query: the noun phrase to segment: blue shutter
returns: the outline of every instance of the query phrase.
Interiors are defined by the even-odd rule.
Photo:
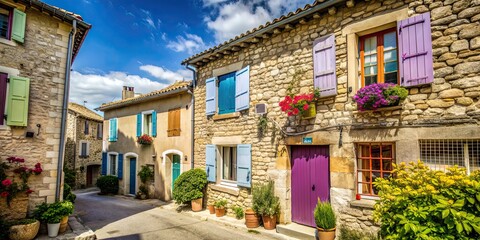
[[[211,78],[206,80],[206,116],[215,114],[216,110],[216,78]]]
[[[235,79],[235,111],[239,111],[244,110],[249,108],[249,65],[241,70],[236,72]]]
[[[138,114],[137,115],[137,119],[136,132],[136,136],[139,137],[142,135],[142,114],[140,113]]]
[[[157,113],[158,112],[154,111],[152,113],[152,137],[156,137],[157,135]]]
[[[207,180],[211,182],[216,182],[216,146],[214,145],[206,145],[206,166]]]
[[[118,162],[117,166],[118,168],[117,175],[118,179],[122,179],[123,177],[123,154],[119,153],[118,156]]]
[[[251,186],[251,177],[252,179],[251,172],[251,144],[239,144],[241,145],[237,145],[237,185],[250,188]]]
[[[110,119],[109,122],[109,139],[110,143],[112,141],[114,141],[114,119]]]
[[[101,171],[101,175],[105,176],[107,173],[107,152],[102,152],[102,162]]]

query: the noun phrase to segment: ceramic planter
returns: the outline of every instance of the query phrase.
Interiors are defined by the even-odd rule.
[[[40,222],[38,221],[33,222],[35,223],[20,225],[15,225],[10,227],[9,239],[13,240],[29,240],[34,239],[38,232],[40,227]]]
[[[215,214],[215,209],[214,205],[208,205],[208,209],[210,214]]]
[[[191,203],[192,207],[192,211],[197,212],[202,210],[202,208],[203,198],[199,198],[199,199],[192,200]]]
[[[221,217],[225,215],[225,208],[215,208],[215,211],[216,217]]]
[[[68,224],[68,216],[65,216],[61,219],[60,223],[59,232],[60,234],[65,232],[67,230]]]
[[[310,103],[309,105],[309,109],[303,113],[302,118],[303,119],[308,119],[315,118],[316,114],[316,103]]]
[[[57,236],[59,231],[60,223],[49,223],[47,224],[48,230],[48,236],[51,237],[55,237]]]
[[[321,240],[334,240],[335,238],[336,228],[331,229],[327,229],[319,228],[317,226],[318,234],[318,239]]]
[[[271,230],[276,228],[276,223],[277,217],[275,216],[269,216],[266,215],[262,216],[264,227],[267,230]]]
[[[260,221],[259,217],[258,216],[252,209],[249,209],[245,210],[245,223],[247,228],[255,228],[259,227]]]

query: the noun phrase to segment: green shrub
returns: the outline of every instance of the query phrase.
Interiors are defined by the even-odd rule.
[[[204,169],[195,168],[197,169],[192,169],[183,173],[178,177],[174,183],[173,198],[177,203],[186,203],[192,200],[204,197],[203,196],[203,190],[207,183],[207,177]]]
[[[252,191],[252,207],[255,212],[260,215],[268,216],[272,216],[277,215],[280,211],[279,199],[274,193],[274,181],[269,181],[264,184],[257,184],[253,186]]]
[[[34,218],[40,221],[45,221],[42,218],[43,213],[47,211],[49,206],[48,204],[44,202],[36,206],[36,207],[33,212],[33,214]]]
[[[234,207],[233,210],[235,213],[236,218],[238,219],[242,219],[244,216],[244,212],[243,208],[239,207]]]
[[[103,176],[99,177],[97,181],[96,186],[100,188],[101,195],[102,194],[117,194],[119,189],[118,177],[110,175],[106,175],[108,176]]]
[[[339,240],[378,240],[379,238],[374,234],[370,232],[360,232],[357,230],[351,229],[347,227],[342,226],[341,228],[340,226],[340,235]]]
[[[70,186],[75,186],[76,178],[76,172],[73,170],[66,167],[65,166],[63,171],[64,173],[64,183],[68,184]]]
[[[216,201],[214,205],[216,209],[217,208],[222,209],[226,207],[227,203],[227,200],[223,199],[221,200]]]
[[[151,167],[147,166],[148,165],[143,165],[141,168],[141,169],[137,175],[140,177],[142,183],[145,184],[154,177],[154,172]]]
[[[379,190],[380,199],[375,206],[374,219],[382,224],[380,232],[383,239],[480,239],[480,171],[476,171],[467,176],[464,169],[455,167],[449,169],[445,172],[431,170],[421,162],[416,163],[412,162],[408,164],[402,163],[394,167],[395,178],[377,178],[374,184]]]
[[[72,190],[69,184],[65,183],[64,185],[63,196],[64,199],[69,201],[73,203],[75,202],[76,196],[72,191]]]
[[[332,207],[330,203],[328,202],[323,202],[319,199],[318,198],[318,202],[315,208],[314,213],[315,222],[317,226],[317,227],[325,229],[331,229],[335,228],[336,224],[336,217]]]
[[[67,216],[72,214],[74,210],[74,206],[73,203],[67,200],[64,201],[55,203],[54,204],[59,204],[59,214],[62,214],[62,216]]]

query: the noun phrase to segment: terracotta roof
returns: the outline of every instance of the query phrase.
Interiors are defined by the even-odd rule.
[[[68,106],[68,110],[70,110],[76,113],[85,118],[97,121],[103,121],[103,117],[102,117],[96,113],[89,109],[83,106],[76,103],[70,102],[69,102]]]
[[[308,4],[301,8],[275,19],[239,35],[214,47],[208,49],[202,52],[192,56],[182,61],[182,64],[194,64],[200,62],[208,57],[218,58],[219,57],[212,54],[223,54],[222,52],[231,50],[235,47],[242,47],[241,44],[247,42],[257,42],[253,38],[264,38],[264,34],[269,34],[276,33],[274,29],[280,30],[285,29],[288,24],[293,23],[300,22],[303,18],[308,17],[321,10],[334,6],[339,3],[346,1],[346,0],[317,0],[312,4]]]
[[[112,109],[132,104],[146,101],[153,98],[170,95],[182,91],[175,91],[178,90],[182,90],[186,91],[189,86],[191,85],[191,81],[178,81],[162,89],[154,91],[131,98],[115,101],[108,103],[103,104],[96,109],[103,111],[108,109]]]

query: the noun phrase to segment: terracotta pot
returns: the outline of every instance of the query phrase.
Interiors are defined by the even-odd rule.
[[[215,210],[214,205],[208,205],[208,209],[210,213],[211,214],[215,214]]]
[[[335,238],[336,228],[331,229],[327,229],[319,228],[317,227],[318,232],[318,236],[319,240],[334,240]]]
[[[255,228],[259,227],[260,223],[260,220],[258,215],[251,209],[247,209],[246,211],[245,209],[245,223],[247,228]]]
[[[6,198],[0,198],[0,218],[2,218],[5,220],[9,221],[25,219],[27,215],[29,199],[28,200],[28,195],[24,194],[17,194],[11,201],[9,206],[7,205]]]
[[[276,224],[277,216],[269,216],[265,215],[263,216],[262,216],[264,228],[267,230],[271,230],[276,228]]]
[[[199,199],[192,200],[191,203],[192,207],[192,211],[197,212],[202,210],[202,208],[203,198],[199,198]]]
[[[225,208],[215,208],[215,211],[216,217],[221,217],[225,215]]]
[[[37,221],[35,222],[30,224],[20,225],[15,225],[10,227],[9,239],[13,240],[29,240],[34,239],[38,232],[40,227],[40,223],[41,222]]]
[[[60,234],[65,232],[67,230],[68,224],[68,216],[64,216],[61,220],[60,222],[60,226],[59,231]]]

